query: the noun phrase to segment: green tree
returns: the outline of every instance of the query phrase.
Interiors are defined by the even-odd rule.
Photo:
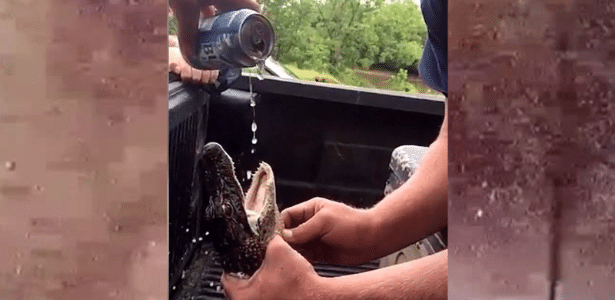
[[[426,29],[422,16],[416,5],[412,3],[397,1],[380,7],[373,13],[366,17],[365,22],[365,29],[374,31],[367,34],[371,39],[362,43],[366,53],[366,58],[371,59],[375,63],[381,63],[386,64],[395,69],[406,68],[416,65],[421,56],[425,41]],[[374,43],[373,36],[378,37]]]
[[[416,64],[421,55],[426,29],[417,5],[408,0],[386,3],[382,0],[292,0],[265,0],[264,14],[271,20],[276,30],[277,46],[275,58],[285,63],[292,63],[314,69],[325,69],[333,73],[342,69],[359,67],[366,68],[376,63],[384,63],[396,68],[407,68]]]
[[[174,16],[168,18],[168,29],[169,35],[177,35],[177,20]]]

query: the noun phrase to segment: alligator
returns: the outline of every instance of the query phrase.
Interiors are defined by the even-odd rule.
[[[249,278],[260,268],[265,255],[267,246],[273,237],[281,232],[283,226],[276,200],[274,175],[271,167],[262,161],[252,179],[251,185],[245,195],[236,176],[233,161],[220,144],[211,141],[203,147],[199,160],[199,168],[204,174],[202,184],[206,187],[208,199],[203,199],[206,206],[204,216],[205,220],[211,229],[210,235],[214,248],[220,257],[223,270],[228,274],[243,278]]]

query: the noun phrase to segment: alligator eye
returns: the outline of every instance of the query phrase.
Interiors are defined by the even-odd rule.
[[[230,217],[232,212],[232,209],[229,204],[223,204],[221,208],[222,208],[222,211],[225,216]]]

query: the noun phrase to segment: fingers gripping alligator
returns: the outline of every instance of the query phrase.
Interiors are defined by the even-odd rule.
[[[254,176],[250,187],[245,195],[235,174],[234,166],[231,158],[219,144],[212,142],[204,146],[199,163],[200,170],[204,171],[203,182],[210,197],[206,202],[205,218],[211,227],[211,237],[214,247],[221,257],[222,266],[225,272],[242,277],[250,277],[261,265],[265,255],[267,246],[275,234],[280,233],[283,227],[276,201],[274,176],[271,167],[266,163],[262,162]]]

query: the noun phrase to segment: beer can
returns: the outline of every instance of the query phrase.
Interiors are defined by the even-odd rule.
[[[274,45],[274,31],[270,22],[262,15],[250,9],[242,9],[228,12],[213,17],[200,20],[197,50],[200,65],[198,69],[212,70],[235,69],[240,68],[253,67],[262,62],[271,55]]]

